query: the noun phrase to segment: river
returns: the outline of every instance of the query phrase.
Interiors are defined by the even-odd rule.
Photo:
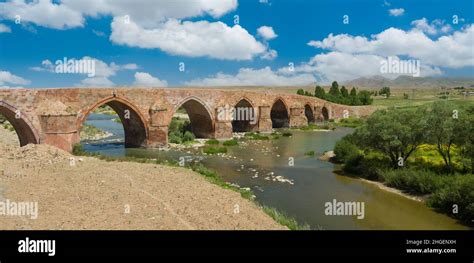
[[[227,182],[252,189],[259,203],[275,208],[294,218],[300,223],[307,223],[312,229],[333,230],[381,230],[450,229],[469,229],[448,216],[435,212],[422,203],[382,189],[375,185],[354,178],[334,174],[335,165],[329,162],[321,161],[316,158],[325,151],[332,150],[337,140],[352,131],[348,128],[338,128],[334,131],[291,131],[294,136],[266,141],[250,141],[241,145],[228,147],[227,157],[202,155],[198,150],[187,153],[174,150],[164,151],[153,149],[126,149],[123,145],[123,129],[121,124],[113,121],[111,116],[96,114],[91,114],[86,123],[115,134],[106,140],[84,145],[85,150],[115,156],[130,156],[179,160],[179,157],[201,161],[204,165],[216,171]],[[334,200],[345,202],[364,202],[364,219],[359,219],[355,216],[325,215],[325,203]],[[271,180],[277,175],[289,180],[285,182]],[[307,156],[303,153],[314,150],[316,156]]]

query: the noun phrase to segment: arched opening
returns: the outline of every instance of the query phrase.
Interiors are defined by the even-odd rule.
[[[254,130],[257,126],[257,118],[256,113],[253,107],[250,102],[246,99],[242,99],[234,106],[234,111],[232,125],[233,132],[249,132]]]
[[[4,129],[8,130],[17,134],[20,147],[31,143],[35,144],[39,143],[39,138],[32,125],[28,119],[19,111],[13,107],[3,102],[0,102],[0,124]]]
[[[274,128],[278,128],[289,127],[289,114],[287,110],[287,108],[283,101],[279,98],[273,105],[271,109],[271,113],[272,127]]]
[[[169,134],[168,139],[170,143],[182,143],[193,140],[195,138],[212,138],[214,135],[214,126],[210,112],[198,98],[190,98],[181,103],[175,112],[168,127]]]
[[[315,122],[315,119],[313,110],[309,104],[306,104],[305,107],[305,115],[308,121],[308,124],[311,124]]]
[[[120,99],[115,98],[109,100],[103,101],[97,104],[86,114],[85,118],[80,121],[80,134],[81,142],[85,142],[91,144],[107,144],[111,143],[123,145],[127,148],[134,148],[146,146],[147,135],[147,131],[145,123],[142,117],[132,105],[125,101]]]
[[[329,120],[329,113],[327,108],[325,107],[323,107],[322,110],[323,121],[325,121]]]

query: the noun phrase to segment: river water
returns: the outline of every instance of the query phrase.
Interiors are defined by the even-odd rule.
[[[469,229],[448,216],[434,212],[422,203],[381,189],[377,186],[354,178],[334,174],[335,165],[325,161],[320,161],[316,157],[328,150],[332,150],[337,140],[352,131],[348,128],[338,128],[334,131],[291,131],[294,136],[266,141],[251,141],[241,145],[228,147],[227,157],[202,155],[198,150],[187,153],[174,150],[164,151],[153,149],[126,149],[123,145],[123,130],[122,125],[111,120],[111,116],[93,114],[88,118],[87,123],[115,134],[106,140],[84,145],[85,151],[98,152],[113,156],[130,156],[179,160],[180,156],[186,159],[199,159],[205,166],[214,170],[227,182],[252,189],[259,203],[275,208],[294,218],[300,223],[306,223],[313,229],[335,230],[360,229]],[[344,202],[364,202],[364,219],[359,219],[355,216],[325,215],[325,203],[334,200]],[[307,156],[303,153],[314,150],[316,156]],[[273,180],[277,175],[285,180]]]

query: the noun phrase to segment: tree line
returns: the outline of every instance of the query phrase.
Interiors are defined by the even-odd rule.
[[[310,92],[300,89],[297,90],[297,94],[302,95],[308,96],[312,96],[332,102],[340,104],[355,106],[360,105],[368,105],[372,104],[373,100],[371,97],[371,92],[364,90],[358,92],[354,86],[350,91],[343,85],[340,89],[338,84],[335,80],[332,84],[327,94],[323,87],[317,85],[315,88],[314,94]]]

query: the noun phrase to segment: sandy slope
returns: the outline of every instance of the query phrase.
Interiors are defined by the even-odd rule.
[[[37,220],[26,217],[8,216],[0,215],[0,229],[285,229],[263,212],[254,204],[240,197],[238,193],[212,185],[199,175],[186,169],[147,164],[102,161],[94,158],[84,158],[80,161],[75,157],[75,166],[70,165],[71,156],[67,153],[45,145],[30,145],[20,148],[11,144],[17,142],[14,135],[0,127],[0,200],[38,202],[39,214]]]

